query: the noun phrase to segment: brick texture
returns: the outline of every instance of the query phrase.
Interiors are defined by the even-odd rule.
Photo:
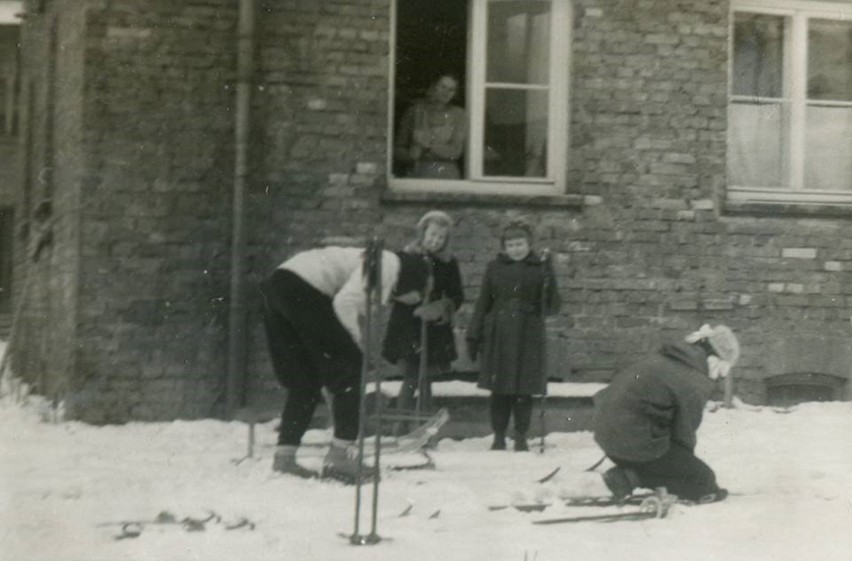
[[[662,339],[678,338],[705,322],[725,322],[741,334],[744,350],[737,372],[737,394],[754,403],[766,399],[762,378],[799,369],[849,377],[842,365],[852,359],[849,274],[852,249],[841,218],[751,217],[724,214],[729,4],[718,0],[586,0],[575,1],[572,41],[568,192],[584,196],[583,208],[550,208],[539,204],[383,202],[388,144],[389,0],[283,0],[259,3],[248,210],[249,398],[259,400],[274,388],[260,320],[256,284],[286,257],[331,238],[361,239],[381,234],[392,249],[409,240],[418,217],[433,206],[449,211],[458,222],[454,237],[468,299],[458,318],[459,329],[465,326],[487,262],[497,253],[500,228],[509,218],[524,217],[534,225],[538,245],[554,250],[565,312],[548,322],[550,374],[571,381],[606,381],[614,370],[653,351]],[[29,307],[31,364],[21,363],[30,380],[46,379],[73,404],[76,416],[97,422],[220,414],[226,366],[237,1],[233,0],[50,1],[47,15],[31,20],[27,41],[35,107],[48,107],[48,81],[37,63],[48,58],[48,17],[60,14],[56,29],[65,47],[58,60],[54,120],[33,116],[32,162],[51,161],[55,211],[67,213],[47,264],[38,263],[39,307]]]

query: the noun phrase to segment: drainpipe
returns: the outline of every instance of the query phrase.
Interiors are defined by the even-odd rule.
[[[246,338],[246,321],[245,268],[246,256],[245,195],[248,172],[248,152],[249,148],[251,92],[254,69],[255,0],[239,0],[238,44],[235,128],[235,162],[233,194],[231,264],[228,364],[226,387],[226,415],[231,417],[236,409],[244,405],[245,398]]]

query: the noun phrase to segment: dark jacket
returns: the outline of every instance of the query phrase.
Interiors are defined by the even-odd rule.
[[[428,298],[429,302],[439,302],[443,300],[446,307],[446,313],[441,320],[427,322],[427,359],[429,364],[449,369],[449,364],[457,358],[457,353],[453,331],[452,315],[460,307],[464,300],[461,277],[457,260],[451,256],[447,261],[429,255],[434,284]],[[392,364],[406,358],[414,359],[419,355],[421,343],[421,319],[413,314],[418,305],[407,305],[396,302],[392,306],[382,346],[382,356]]]
[[[544,355],[545,334],[544,316],[556,313],[561,303],[554,273],[551,265],[544,265],[539,257],[531,252],[526,259],[516,262],[502,253],[487,265],[481,289],[467,333],[470,346],[479,349],[480,371],[478,386],[499,394],[540,395],[546,393],[546,379]]]
[[[608,456],[614,459],[643,462],[657,459],[668,451],[672,442],[679,442],[691,450],[695,448],[697,430],[701,423],[704,408],[714,388],[714,382],[708,377],[707,354],[701,346],[679,343],[663,346],[655,356],[617,373],[608,386],[595,395],[594,438]]]

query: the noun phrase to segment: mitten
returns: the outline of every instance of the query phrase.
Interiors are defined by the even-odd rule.
[[[413,312],[415,316],[420,318],[425,321],[435,321],[443,318],[444,316],[445,307],[442,300],[438,300],[433,302],[419,306]]]

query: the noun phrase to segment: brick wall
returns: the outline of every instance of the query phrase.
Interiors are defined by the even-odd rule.
[[[51,254],[37,264],[33,295],[49,294],[53,300],[38,306],[39,297],[29,299],[27,332],[19,354],[30,380],[56,379],[54,391],[67,399],[70,415],[97,422],[213,415],[220,412],[224,386],[232,182],[236,3],[229,0],[179,3],[167,2],[52,2],[42,16],[32,18],[34,40],[29,68],[40,68],[39,61],[49,60],[44,31],[54,24],[62,50],[56,61],[55,88],[59,95],[50,98],[50,77],[33,77],[36,95],[32,144],[35,161],[53,160],[51,188],[57,222]],[[49,137],[45,130],[49,103],[56,105]],[[72,354],[64,344],[66,339],[74,340]],[[59,338],[61,350],[51,351]]]
[[[535,224],[540,244],[555,249],[565,304],[563,316],[550,321],[550,373],[574,381],[606,381],[615,369],[653,350],[661,339],[677,338],[704,322],[725,322],[741,333],[745,349],[738,373],[738,393],[753,402],[764,399],[762,377],[804,368],[850,377],[836,362],[849,358],[848,244],[839,234],[844,220],[784,218],[767,215],[738,217],[724,214],[728,9],[727,1],[670,2],[658,0],[577,1],[573,28],[569,191],[586,195],[581,211],[536,206],[463,203],[390,204],[378,200],[384,185],[387,115],[386,2],[348,2],[324,9],[310,2],[287,2],[264,14],[263,85],[258,133],[263,137],[263,172],[254,192],[257,223],[271,226],[256,233],[255,279],[294,251],[313,245],[326,236],[384,234],[390,246],[403,243],[420,213],[434,206],[450,211],[458,222],[456,238],[469,300],[475,299],[485,262],[495,254],[500,226],[511,216],[523,216]],[[251,356],[256,395],[271,387],[262,332],[256,327]],[[459,317],[464,326],[471,302]],[[830,346],[832,359],[821,351]]]
[[[97,410],[104,420],[135,418],[145,419],[206,416],[219,413],[224,390],[232,184],[236,3],[229,0],[194,2],[164,0],[115,2],[88,12],[85,53],[85,143],[89,158],[83,188],[79,337],[84,343],[78,355],[78,407],[83,416]]]
[[[745,347],[737,391],[752,402],[763,400],[763,376],[806,370],[849,377],[850,305],[848,284],[852,245],[842,235],[846,219],[724,213],[728,3],[723,1],[577,0],[572,35],[569,191],[585,198],[581,208],[488,200],[400,202],[384,199],[388,120],[389,0],[282,0],[258,3],[256,87],[252,89],[251,173],[248,198],[249,399],[256,400],[274,388],[259,316],[257,282],[286,257],[334,237],[385,236],[389,248],[401,247],[412,235],[417,217],[432,207],[448,210],[458,222],[454,240],[468,295],[458,323],[465,326],[487,261],[497,252],[500,227],[511,217],[525,217],[535,226],[539,245],[554,249],[565,311],[549,323],[551,373],[573,381],[606,381],[617,367],[651,352],[662,339],[678,337],[706,321],[727,323],[740,333]],[[97,422],[213,415],[221,412],[227,355],[237,0],[126,0],[73,2],[54,0],[46,13],[27,22],[32,103],[26,201],[52,195],[61,235],[37,270],[37,305],[28,308],[29,343],[23,353],[38,364],[27,371],[31,380],[56,376],[75,416]],[[64,48],[56,60],[54,96],[46,72],[51,24]],[[38,176],[46,162],[52,162],[46,187]]]

